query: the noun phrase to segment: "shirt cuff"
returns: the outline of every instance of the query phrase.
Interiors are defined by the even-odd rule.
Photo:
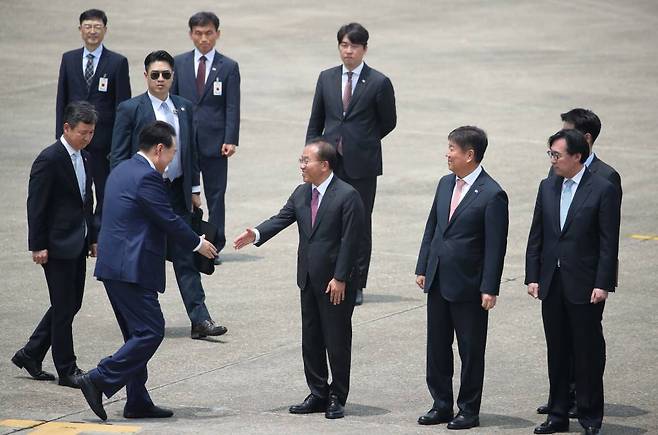
[[[193,251],[193,252],[197,252],[201,247],[203,243],[204,238],[200,237],[199,238],[199,243]]]
[[[257,244],[260,240],[260,232],[255,228],[252,229],[255,234],[255,239],[253,243],[253,244]]]
[[[193,186],[192,189],[192,193],[194,194],[199,193],[200,195],[201,190],[201,186],[199,185],[197,186]]]

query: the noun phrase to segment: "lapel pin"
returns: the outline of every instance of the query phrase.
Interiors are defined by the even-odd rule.
[[[480,192],[476,189],[474,192],[475,192],[476,194]]]
[[[362,79],[362,83],[365,83],[367,81],[364,79]]]
[[[183,107],[182,106],[180,110],[182,111],[185,111],[185,108]]]
[[[212,71],[216,71],[216,68],[214,67],[211,68]]]

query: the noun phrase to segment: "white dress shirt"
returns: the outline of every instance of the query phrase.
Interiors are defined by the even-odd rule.
[[[205,66],[206,64],[204,83],[207,81],[215,55],[215,48],[212,49],[206,54],[201,53],[196,47],[194,50],[194,59],[195,79],[197,75],[200,57],[205,55],[206,59]]]
[[[465,183],[462,189],[460,197],[457,204],[458,205],[468,192],[473,183],[474,183],[482,171],[481,165],[478,165],[473,171],[462,179]],[[457,184],[456,183],[453,189],[453,197],[457,188]],[[455,175],[456,180],[460,178]]]

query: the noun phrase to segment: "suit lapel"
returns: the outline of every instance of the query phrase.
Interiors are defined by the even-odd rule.
[[[184,158],[187,152],[187,143],[182,139],[188,137],[188,128],[189,128],[185,114],[186,114],[186,109],[180,104],[180,100],[177,96],[169,95],[176,109],[179,127],[179,133],[178,137],[179,141],[178,148],[181,154],[181,168],[185,174],[184,165],[183,167],[185,161]]]
[[[66,178],[68,178],[70,187],[73,188],[81,202],[83,201],[80,193],[80,189],[78,183],[77,178],[71,157],[68,152],[68,151],[61,141],[58,141],[59,146],[57,148],[62,164]]]
[[[89,153],[83,152],[85,153],[81,153],[83,161],[85,172],[86,179],[85,182],[85,192],[87,199],[92,193],[92,181],[91,164],[88,160]]]
[[[209,66],[210,70],[201,96],[199,97],[199,101],[203,99],[208,93],[217,77],[220,70],[223,64],[223,57],[220,53],[215,50],[214,58],[213,59],[213,63]]]
[[[335,189],[336,177],[334,174],[334,178],[331,181],[324,194],[317,212],[315,224],[312,228],[309,237],[312,237],[315,232],[319,226],[320,222],[326,211],[333,201],[335,194]],[[308,195],[309,201],[309,211],[310,209],[310,194]],[[309,215],[310,218],[310,212]]]
[[[335,102],[338,112],[336,113],[340,113],[342,118],[343,111],[342,94],[342,66],[335,67],[334,73],[332,78],[333,84],[334,89],[336,89],[336,93],[337,99],[336,97]]]
[[[454,212],[452,218],[448,223],[446,230],[457,220],[458,220],[461,213],[468,207],[484,188],[486,178],[488,177],[487,173],[482,168],[482,171],[469,189],[464,198],[462,198]],[[451,191],[450,200],[448,203],[448,216],[451,199],[452,193]],[[454,181],[453,184],[454,187]]]
[[[590,171],[586,169],[577,188],[569,208],[565,222],[562,232],[563,233],[567,230],[574,217],[589,195],[591,191],[591,177],[589,172]]]
[[[552,221],[557,235],[561,233],[560,224],[560,207],[562,186],[564,179],[563,177],[555,176],[555,180],[552,186],[553,192],[552,191],[553,203],[553,216]]]
[[[353,91],[353,94],[350,100],[350,103],[346,112],[346,116],[350,113],[357,102],[359,98],[365,91],[366,85],[367,87],[369,83],[368,78],[370,68],[364,63],[364,65],[362,69],[355,87]],[[341,100],[342,102],[342,95]]]
[[[444,184],[439,192],[437,200],[437,211],[438,215],[437,220],[441,230],[443,234],[447,228],[449,215],[450,205],[452,194],[456,181],[455,177],[453,174],[450,178],[449,182],[445,183]]]
[[[89,95],[93,92],[98,89],[99,79],[104,72],[108,61],[108,57],[107,48],[103,47],[100,58],[93,77],[91,84],[89,88]]]
[[[311,183],[306,183],[304,187],[301,191],[303,196],[303,211],[297,217],[298,225],[306,235],[309,239],[312,231],[311,220]]]

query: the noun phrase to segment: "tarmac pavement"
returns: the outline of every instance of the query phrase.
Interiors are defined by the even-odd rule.
[[[527,296],[523,282],[525,245],[538,184],[547,172],[546,139],[561,126],[559,114],[577,106],[591,108],[602,118],[603,130],[595,145],[596,154],[620,171],[624,190],[620,252],[620,287],[605,305],[604,328],[607,345],[605,434],[658,434],[657,315],[658,196],[653,178],[658,151],[651,136],[658,130],[658,4],[650,0],[625,2],[585,0],[513,1],[297,1],[206,2],[46,1],[0,2],[0,154],[0,434],[19,432],[42,433],[138,432],[142,434],[282,434],[333,433],[413,434],[448,433],[444,426],[420,427],[415,420],[432,405],[425,383],[426,299],[414,284],[414,267],[422,233],[438,179],[448,171],[444,156],[449,131],[469,123],[485,128],[491,140],[483,166],[510,194],[510,225],[508,251],[498,305],[490,314],[485,384],[480,426],[473,434],[528,434],[544,419],[534,411],[548,396],[546,355],[539,303]],[[129,57],[133,95],[144,92],[143,59],[150,50],[165,49],[176,55],[193,47],[187,36],[187,18],[197,10],[210,9],[220,16],[222,35],[217,48],[240,63],[242,79],[242,121],[240,147],[230,163],[227,203],[227,239],[277,212],[301,179],[296,162],[302,147],[317,75],[321,70],[339,64],[335,33],[341,24],[360,21],[371,33],[366,63],[390,76],[396,91],[399,125],[384,141],[384,175],[380,177],[374,216],[372,267],[364,305],[355,309],[351,391],[344,420],[329,421],[321,414],[302,416],[288,414],[287,407],[307,396],[302,366],[299,297],[295,282],[296,229],[289,229],[261,248],[224,249],[222,266],[203,280],[210,312],[230,332],[219,338],[193,342],[189,337],[189,323],[169,265],[167,291],[160,299],[167,323],[165,340],[149,365],[149,388],[155,403],[175,409],[175,417],[163,421],[122,419],[125,391],[105,403],[110,420],[100,428],[79,391],[33,380],[9,361],[49,306],[44,274],[27,253],[26,194],[30,165],[40,150],[54,141],[54,106],[60,53],[80,46],[77,15],[91,6],[106,10],[109,18],[106,46]],[[87,370],[120,346],[121,336],[102,285],[92,277],[94,259],[89,259],[85,300],[73,326],[79,366]],[[55,371],[49,354],[43,368]],[[572,433],[581,432],[577,421],[572,421]]]

